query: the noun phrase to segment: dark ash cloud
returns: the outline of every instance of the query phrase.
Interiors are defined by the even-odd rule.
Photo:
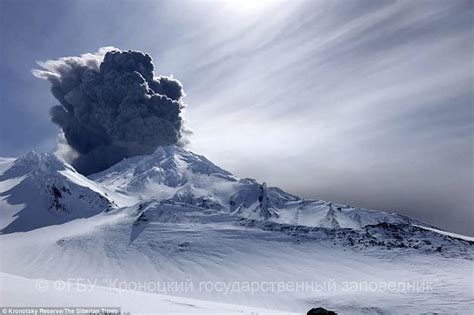
[[[132,156],[150,154],[160,145],[176,144],[181,139],[183,123],[182,116],[184,90],[180,82],[170,77],[154,75],[154,67],[151,56],[137,51],[121,51],[115,48],[107,47],[94,54],[85,54],[78,57],[68,57],[37,63],[44,69],[32,71],[36,77],[47,80],[52,84],[51,91],[60,104],[50,108],[51,120],[62,129],[58,153],[69,162],[80,172],[86,175],[106,169],[124,158]]]

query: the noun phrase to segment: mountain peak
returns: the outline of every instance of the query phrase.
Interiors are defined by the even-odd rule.
[[[175,193],[177,188],[185,186],[187,184],[195,184],[202,187],[207,187],[206,182],[214,182],[216,178],[220,178],[226,181],[237,181],[231,173],[224,170],[214,164],[203,156],[188,151],[176,145],[172,145],[158,148],[153,154],[145,156],[135,157],[125,159],[106,170],[96,174],[89,176],[89,178],[101,184],[127,194],[139,195],[140,199],[147,198],[162,198],[163,196],[170,197]],[[214,181],[208,178],[213,177]]]
[[[231,173],[219,167],[210,161],[204,156],[196,154],[177,145],[171,145],[169,146],[163,146],[158,148],[150,157],[148,161],[156,162],[164,166],[188,168],[193,172],[207,175],[218,174],[226,176],[232,176]],[[166,165],[166,161],[173,161],[172,165]]]
[[[11,168],[6,171],[2,176],[5,177],[17,177],[22,176],[29,173],[40,173],[44,175],[49,174],[54,174],[58,171],[68,169],[73,170],[73,168],[57,157],[51,153],[38,153],[34,151],[31,151],[26,154],[13,161]]]
[[[245,225],[280,231],[299,230],[304,234],[324,237],[357,236],[363,244],[375,237],[405,246],[401,235],[409,236],[413,233],[428,233],[419,230],[429,225],[395,213],[364,209],[320,200],[303,199],[285,192],[281,189],[247,178],[239,179],[216,165],[203,156],[196,154],[176,145],[158,147],[153,154],[125,159],[106,170],[86,178],[77,172],[69,165],[52,154],[31,152],[12,162],[10,167],[0,175],[0,180],[9,183],[14,180],[9,189],[0,192],[9,207],[23,205],[22,211],[12,212],[10,224],[3,229],[4,234],[14,231],[26,231],[48,225],[61,223],[77,218],[89,217],[121,206],[126,211],[137,208],[156,218],[187,222],[198,220],[197,216],[213,215],[230,222],[240,222]],[[150,210],[149,204],[161,205]]]
[[[0,204],[2,219],[0,228],[3,233],[26,231],[50,225],[63,223],[78,218],[89,217],[103,211],[107,211],[115,207],[114,201],[107,197],[105,192],[93,182],[78,173],[74,168],[51,153],[39,153],[32,151],[10,162],[5,167],[3,173],[0,174],[0,182],[4,185],[0,185]]]

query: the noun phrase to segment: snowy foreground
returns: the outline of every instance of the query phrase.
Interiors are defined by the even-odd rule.
[[[216,303],[199,300],[128,290],[119,290],[87,285],[73,285],[69,283],[47,280],[34,280],[3,273],[0,273],[0,305],[19,306],[31,306],[46,305],[50,307],[79,306],[104,306],[117,305],[121,306],[122,310],[134,313],[185,314],[249,314],[253,315],[260,314],[277,315],[292,314],[296,313],[282,312],[235,305]],[[65,284],[67,289],[62,288]]]
[[[397,214],[364,209],[317,200],[305,200],[251,179],[238,179],[202,157],[173,146],[159,149],[153,155],[127,159],[105,171],[86,178],[52,155],[32,153],[18,159],[0,159],[0,252],[0,306],[95,306],[118,307],[131,313],[178,314],[303,314],[313,307],[323,307],[343,314],[470,313],[474,307],[473,284],[473,239],[439,230],[422,222]]]

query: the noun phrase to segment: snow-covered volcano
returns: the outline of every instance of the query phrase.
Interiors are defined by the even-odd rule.
[[[394,224],[425,224],[394,213],[389,213],[358,208],[346,205],[341,205],[319,200],[306,200],[287,193],[276,187],[268,187],[265,183],[261,184],[250,178],[240,179],[215,165],[204,157],[187,151],[177,146],[160,147],[153,155],[124,160],[106,171],[90,176],[91,180],[120,194],[137,197],[137,201],[156,200],[166,200],[179,202],[207,209],[214,209],[249,219],[269,221],[277,223],[315,227],[361,229],[367,226],[381,223]]]
[[[464,274],[472,269],[473,239],[439,230],[422,222],[398,214],[365,209],[318,200],[303,199],[251,179],[239,179],[203,157],[176,146],[158,148],[154,154],[126,159],[100,173],[85,177],[51,154],[29,153],[19,159],[0,159],[0,241],[2,256],[0,271],[28,278],[65,279],[101,279],[98,285],[105,286],[112,284],[103,279],[126,281],[191,281],[197,288],[200,283],[250,283],[312,281],[320,285],[330,280],[340,284],[349,281],[439,283],[435,291],[404,295],[378,291],[370,292],[297,290],[242,292],[231,294],[213,291],[165,292],[175,295],[282,311],[302,312],[313,306],[323,306],[337,310],[342,314],[454,311],[463,312],[472,307],[472,284]],[[136,311],[161,312],[141,305]],[[185,312],[207,312],[192,307]]]
[[[93,216],[103,211],[109,211],[116,207],[114,201],[107,196],[105,191],[98,185],[78,173],[69,165],[60,160],[52,154],[39,154],[35,152],[31,152],[15,160],[11,159],[4,159],[0,161],[0,167],[3,171],[0,177],[0,215],[2,232],[7,233],[28,231],[45,226],[63,223],[74,219]]]

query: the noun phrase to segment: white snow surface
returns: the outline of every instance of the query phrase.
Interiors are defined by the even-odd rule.
[[[473,308],[473,286],[472,239],[439,230],[416,220],[397,214],[365,209],[318,200],[305,200],[251,179],[239,179],[200,156],[176,146],[161,147],[152,155],[127,159],[102,172],[86,178],[51,154],[30,153],[18,159],[0,159],[0,250],[0,305],[77,306],[121,306],[125,312],[159,314],[267,314],[294,313],[303,314],[312,307],[323,307],[344,314],[388,314],[449,313],[470,314]],[[37,279],[46,279],[48,290],[38,292]],[[57,281],[68,281],[67,290]],[[89,290],[77,292],[85,284]],[[184,290],[182,284],[190,285]]]
[[[1,217],[0,227],[4,232],[22,232],[53,224],[59,224],[73,219],[92,216],[102,212],[110,210],[116,207],[115,202],[106,195],[106,190],[75,171],[71,166],[61,161],[52,154],[39,154],[35,152],[31,152],[18,159],[1,162],[0,185],[0,197]]]
[[[120,305],[121,311],[136,314],[149,314],[151,310],[160,310],[160,314],[167,314],[186,315],[190,314],[199,315],[214,314],[212,315],[228,314],[251,315],[296,315],[297,313],[284,312],[227,304],[218,303],[156,294],[130,290],[122,290],[101,287],[83,283],[75,284],[71,282],[46,280],[47,279],[30,279],[0,272],[0,305],[7,305],[11,307],[37,306],[60,307],[70,306],[93,307],[115,305]],[[22,294],[11,294],[20,292]],[[59,289],[63,287],[68,289]]]
[[[135,202],[152,199],[157,200],[165,200],[169,199],[199,205],[207,203],[209,207],[236,214],[249,219],[263,219],[278,223],[318,227],[337,228],[335,227],[358,229],[370,224],[387,223],[409,223],[414,221],[395,213],[389,213],[364,209],[317,200],[305,200],[287,193],[276,187],[267,187],[266,183],[260,184],[252,179],[238,179],[228,172],[216,166],[204,157],[185,150],[177,146],[168,146],[157,149],[155,153],[149,156],[129,158],[118,163],[107,170],[89,177],[97,182],[119,194],[136,197]]]
[[[474,242],[474,237],[467,236],[441,230],[440,229],[432,228],[424,226],[417,226],[419,227],[428,230],[432,231],[439,234],[449,236],[458,239],[466,240],[467,241]],[[416,226],[418,225],[413,225]]]

